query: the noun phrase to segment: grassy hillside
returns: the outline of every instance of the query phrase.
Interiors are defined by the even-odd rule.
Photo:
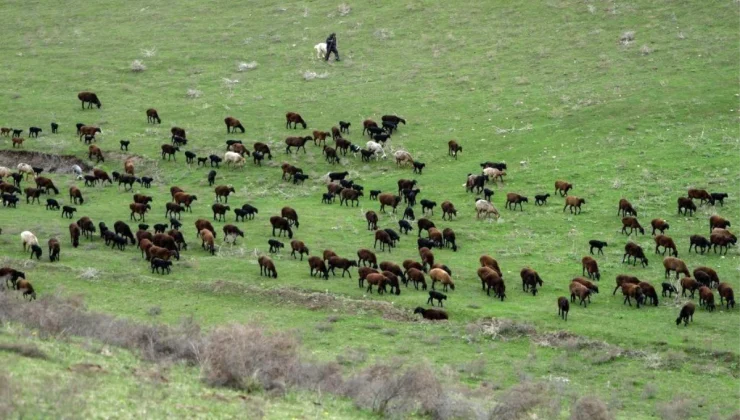
[[[663,404],[690,406],[689,415],[728,414],[736,409],[738,366],[738,310],[698,311],[690,328],[676,328],[674,321],[685,299],[662,299],[658,307],[630,308],[612,293],[616,274],[632,274],[659,287],[665,276],[650,233],[631,238],[648,251],[649,268],[621,264],[625,242],[616,208],[620,197],[633,202],[644,227],[654,218],[665,218],[688,268],[707,265],[740,291],[738,250],[733,247],[726,256],[687,254],[690,234],[708,235],[708,216],[717,213],[735,222],[738,218],[737,2],[708,2],[699,10],[692,4],[661,1],[605,2],[597,1],[406,3],[369,2],[344,6],[326,0],[285,4],[270,2],[185,2],[66,3],[60,8],[41,2],[6,1],[0,73],[0,125],[26,129],[34,124],[45,129],[39,139],[27,139],[23,149],[87,158],[87,148],[75,137],[75,122],[99,125],[98,143],[107,157],[102,169],[121,172],[124,158],[136,155],[138,174],[155,177],[153,189],[134,189],[155,197],[147,223],[162,222],[170,186],[177,185],[198,196],[192,212],[182,216],[189,248],[170,276],[154,275],[132,246],[124,252],[108,250],[99,237],[74,249],[69,245],[66,220],[36,204],[0,210],[0,246],[7,265],[23,268],[41,296],[57,291],[84,295],[89,308],[135,319],[173,322],[190,315],[206,326],[259,321],[276,329],[293,329],[311,355],[327,361],[356,350],[367,354],[368,362],[395,356],[426,360],[475,390],[484,385],[505,390],[522,380],[567,377],[567,396],[587,391],[600,397],[619,418],[664,417]],[[430,218],[440,227],[454,228],[460,250],[435,250],[436,260],[451,267],[457,287],[445,304],[451,322],[442,324],[409,322],[411,309],[425,304],[427,293],[404,288],[400,296],[366,294],[352,278],[310,279],[306,262],[295,261],[284,251],[275,258],[279,279],[259,278],[256,257],[266,252],[270,231],[267,219],[288,204],[298,211],[301,224],[294,234],[317,256],[328,247],[349,258],[373,244],[363,214],[380,206],[364,197],[356,208],[319,204],[326,172],[347,170],[367,190],[395,191],[398,178],[416,178],[423,198],[455,203],[459,217],[443,222],[438,208]],[[187,166],[181,153],[175,162],[161,161],[159,151],[173,125],[187,129],[190,150],[201,156],[223,153],[226,139],[269,143],[275,157],[258,168],[250,162],[242,169],[219,168],[217,183],[234,185],[231,208],[250,202],[260,209],[256,220],[238,223],[246,237],[210,256],[199,248],[192,222],[201,217],[212,219],[213,191],[205,179],[209,168]],[[341,120],[353,122],[348,139],[362,146],[361,120],[392,113],[408,120],[388,144],[392,150],[404,149],[428,166],[420,176],[390,161],[363,163],[349,155],[338,167],[325,163],[320,148],[309,143],[307,153],[284,154],[284,137],[328,129]],[[605,255],[597,257],[602,272],[601,291],[586,310],[573,304],[567,325],[556,316],[556,297],[566,295],[570,279],[579,275],[589,239],[607,240]],[[461,185],[486,160],[508,162],[506,182],[490,186],[503,217],[496,222],[476,220],[472,196]],[[86,199],[75,218],[87,215],[97,222],[128,221],[131,193],[108,186],[82,189]],[[480,291],[476,271],[481,254],[493,255],[501,264],[508,287],[506,302],[495,301]],[[701,206],[693,218],[676,215],[676,199],[692,186],[731,194],[723,207]],[[30,229],[43,242],[58,236],[63,245],[60,263],[28,261],[17,234]],[[547,206],[534,207],[533,195],[552,191],[558,178],[575,183],[573,194],[587,199],[581,215],[562,213],[563,198],[552,196]],[[600,348],[543,345],[542,334],[561,330],[626,350],[612,355]],[[502,337],[482,332],[481,320],[491,317],[531,324],[537,331]],[[336,31],[342,62],[316,61],[313,45]],[[519,270],[527,265],[539,271],[545,282],[536,298],[519,290]],[[380,260],[418,259],[415,235],[408,235],[391,254],[378,253]],[[284,161],[300,167],[311,177],[302,187],[282,182],[278,165]],[[83,111],[75,95],[83,89],[98,92],[103,108]],[[531,197],[523,212],[503,209],[507,191]],[[288,111],[300,112],[308,122],[308,130],[286,130],[283,115]],[[51,174],[65,203],[67,187],[82,184],[68,172]],[[227,115],[242,120],[246,134],[225,134],[223,119]],[[456,160],[446,155],[448,140],[455,139],[465,148]],[[158,108],[163,124],[146,124],[145,109]],[[379,226],[395,228],[400,215],[382,214]],[[128,154],[117,149],[120,139],[132,140]],[[147,70],[132,72],[132,60],[142,60]],[[241,62],[257,62],[255,69],[238,71]],[[61,124],[59,135],[48,132],[51,120]],[[337,417],[353,417],[344,407],[335,407]],[[197,380],[197,372],[190,371],[182,384]],[[223,222],[214,223],[221,244]],[[2,165],[14,167],[18,163],[5,157]],[[11,148],[9,139],[0,138],[3,149]],[[696,393],[697,383],[712,393]],[[306,71],[321,76],[306,81]],[[572,401],[564,400],[563,417]],[[629,31],[634,39],[619,41]]]

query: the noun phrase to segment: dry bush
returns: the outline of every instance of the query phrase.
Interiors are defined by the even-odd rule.
[[[514,420],[523,418],[545,401],[546,386],[542,383],[528,382],[523,382],[507,390],[496,399],[496,404],[490,412],[490,418],[500,420]]]
[[[191,99],[199,98],[202,95],[202,91],[195,89],[188,89],[186,92],[186,96]]]
[[[143,61],[136,59],[138,60],[133,60],[130,65],[130,68],[132,72],[142,72],[146,70],[147,68]]]
[[[481,377],[485,374],[487,365],[487,359],[481,357],[464,364],[463,364],[458,367],[459,372],[468,374],[471,377]]]
[[[337,13],[341,16],[343,17],[348,15],[351,11],[351,7],[347,4],[345,3],[341,3],[337,8]]]
[[[345,348],[344,352],[336,356],[336,359],[339,364],[346,365],[355,365],[363,363],[367,360],[367,350],[360,348]]]
[[[628,45],[632,43],[635,39],[635,32],[633,31],[624,31],[620,37],[620,43],[624,45]]]
[[[141,52],[143,56],[148,58],[153,57],[156,55],[156,47],[151,47],[153,48],[145,49],[141,49]]]
[[[254,61],[250,62],[240,62],[237,66],[237,71],[242,72],[254,69],[258,66],[258,63]]]
[[[657,407],[660,418],[664,420],[678,420],[689,419],[692,415],[692,409],[693,403],[690,399],[680,396],[675,398],[670,402],[661,404]]]
[[[25,357],[43,359],[48,359],[48,356],[36,346],[32,344],[3,343],[0,343],[0,351],[12,352]]]
[[[313,71],[307,70],[305,71],[304,71],[302,75],[304,79],[304,80],[308,81],[316,79],[325,79],[329,77],[329,75],[327,72],[321,73],[320,74]]]
[[[614,417],[609,412],[607,406],[598,398],[594,396],[584,396],[579,399],[572,408],[570,419],[573,420],[609,420]]]

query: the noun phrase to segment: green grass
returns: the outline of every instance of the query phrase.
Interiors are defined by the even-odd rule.
[[[737,88],[737,2],[709,2],[700,12],[688,3],[635,1],[628,3],[566,1],[433,4],[424,2],[351,4],[350,14],[340,17],[334,2],[271,3],[129,2],[118,4],[72,2],[56,8],[42,2],[6,1],[2,46],[0,126],[41,126],[45,131],[39,139],[27,139],[23,149],[87,157],[86,150],[73,133],[77,121],[102,126],[99,143],[107,157],[102,169],[121,172],[127,155],[140,155],[139,174],[156,177],[152,190],[136,190],[155,196],[148,224],[160,222],[173,184],[200,197],[183,221],[190,248],[168,277],[153,275],[133,247],[123,253],[107,250],[99,239],[73,250],[68,242],[67,221],[37,205],[0,210],[0,246],[9,264],[22,265],[41,296],[55,290],[84,295],[90,308],[148,321],[150,307],[160,307],[160,320],[170,323],[190,314],[207,326],[258,320],[274,328],[296,330],[308,353],[329,361],[348,348],[365,348],[373,359],[400,354],[454,369],[483,356],[488,367],[482,376],[459,378],[472,386],[490,380],[507,389],[522,375],[568,377],[571,391],[594,392],[621,418],[650,418],[660,415],[656,407],[700,383],[709,390],[701,404],[726,416],[736,408],[738,368],[738,310],[698,311],[690,328],[677,328],[673,322],[683,301],[661,300],[659,307],[629,308],[611,294],[616,274],[630,273],[659,287],[664,271],[649,234],[632,239],[644,246],[651,264],[646,269],[621,264],[625,239],[616,209],[619,198],[628,198],[638,210],[642,224],[664,217],[689,269],[706,264],[740,291],[738,251],[734,247],[727,256],[686,254],[690,234],[707,234],[707,218],[716,212],[735,222],[738,218],[738,113]],[[286,251],[276,258],[279,279],[259,278],[256,255],[267,250],[269,218],[287,204],[297,209],[302,226],[295,232],[315,256],[328,247],[351,259],[358,248],[372,247],[372,233],[367,231],[363,213],[379,206],[365,197],[357,208],[319,205],[324,173],[345,169],[367,190],[395,191],[398,178],[417,178],[424,198],[455,203],[459,218],[447,223],[437,209],[431,219],[439,226],[455,229],[460,251],[435,250],[436,259],[452,268],[457,287],[445,305],[452,321],[442,326],[387,320],[379,312],[361,310],[361,301],[381,299],[407,311],[425,303],[427,294],[404,288],[400,296],[365,295],[353,279],[310,279],[306,262],[293,261]],[[167,142],[171,125],[186,128],[190,142],[185,148],[203,156],[223,153],[225,139],[268,142],[276,158],[260,167],[219,170],[218,184],[234,184],[231,207],[249,202],[261,210],[256,220],[238,224],[247,234],[235,247],[223,246],[214,258],[198,248],[192,223],[199,217],[211,219],[212,190],[206,182],[207,169],[159,159],[159,145]],[[349,157],[340,168],[326,164],[319,148],[308,144],[308,153],[284,154],[283,138],[306,131],[284,129],[284,113],[299,111],[313,129],[327,130],[341,119],[353,122],[350,140],[364,146],[360,121],[393,112],[409,120],[389,142],[428,164],[421,177],[388,161],[366,164]],[[622,356],[608,363],[594,363],[592,350],[536,347],[526,338],[509,341],[471,338],[465,326],[487,316],[531,322],[539,332],[564,330],[617,346],[682,360],[679,367],[650,369],[644,358]],[[567,324],[556,317],[555,301],[581,271],[580,259],[588,253],[588,239],[608,240],[606,255],[597,257],[602,272],[601,291],[587,309],[573,306]],[[487,159],[510,164],[505,184],[492,187],[502,217],[497,224],[474,219],[473,197],[460,186]],[[583,215],[562,213],[562,198],[552,197],[546,207],[525,206],[523,213],[503,209],[505,193],[551,193],[557,178],[575,183],[573,194],[586,198]],[[86,201],[77,214],[108,223],[128,219],[130,195],[114,187],[82,188]],[[481,254],[493,255],[502,265],[509,295],[504,303],[482,294],[475,272]],[[56,235],[63,240],[61,263],[26,263],[17,234],[30,229],[43,242]],[[701,207],[694,217],[677,216],[675,202],[690,186],[731,193],[723,208]],[[342,304],[312,308],[310,303],[285,299],[281,286],[340,296]],[[342,63],[316,61],[312,46],[337,31]],[[525,266],[536,268],[546,283],[536,298],[520,291],[518,271]],[[311,177],[303,187],[281,182],[278,166],[283,160],[300,167]],[[412,234],[392,254],[378,253],[380,260],[419,259]],[[99,110],[81,110],[75,94],[83,89],[97,91],[104,106]],[[226,135],[222,121],[228,114],[242,120],[248,133]],[[270,399],[267,415],[277,417],[302,406]],[[52,174],[66,203],[66,188],[79,183],[68,174]],[[454,138],[465,148],[457,160],[447,157],[447,141]],[[157,107],[164,124],[146,125],[144,110]],[[637,398],[647,382],[658,385],[654,399]],[[183,387],[199,387],[196,372],[181,375]],[[397,216],[381,214],[380,226],[397,229]],[[336,313],[340,318],[328,332],[315,329]],[[326,79],[303,80],[305,70],[329,73]],[[148,69],[136,74],[128,68],[133,60],[142,59]],[[730,362],[705,356],[709,351],[730,352]],[[619,45],[622,32],[636,31],[633,44]],[[329,410],[339,417],[355,417],[341,404]],[[257,69],[237,72],[241,61],[257,61]],[[130,154],[118,151],[119,139],[131,139]],[[52,119],[62,126],[58,136],[46,132]],[[80,275],[91,267],[100,271],[92,280]],[[201,91],[199,98],[187,98],[188,88]],[[439,344],[424,343],[429,336],[439,336]],[[276,290],[258,295],[251,287]],[[223,222],[215,223],[220,243]],[[229,88],[223,78],[240,81]]]

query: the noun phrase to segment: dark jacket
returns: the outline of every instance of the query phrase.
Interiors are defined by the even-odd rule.
[[[331,35],[326,39],[327,49],[327,50],[331,50],[332,48],[336,48],[337,44],[336,36],[335,35]]]

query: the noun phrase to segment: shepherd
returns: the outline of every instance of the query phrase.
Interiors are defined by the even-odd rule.
[[[325,61],[328,61],[331,54],[333,52],[335,56],[335,61],[340,61],[340,60],[337,48],[337,42],[335,33],[331,33],[326,40],[326,52]]]

